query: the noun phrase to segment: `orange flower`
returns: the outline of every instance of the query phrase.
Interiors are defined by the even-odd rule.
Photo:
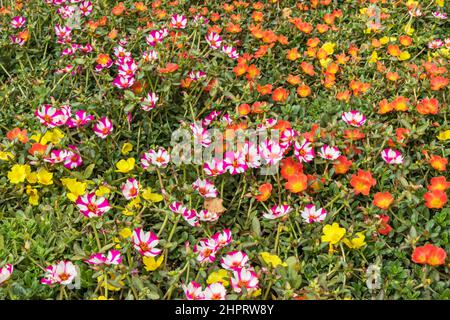
[[[425,193],[423,197],[425,201],[426,201],[425,206],[430,209],[441,209],[446,204],[448,199],[446,193],[443,191],[437,190],[433,190],[435,191]]]
[[[258,84],[257,87],[257,91],[262,95],[267,95],[272,93],[272,86],[271,84],[267,84],[263,86],[262,86]]]
[[[347,173],[352,164],[352,161],[347,159],[346,157],[341,155],[342,156],[339,156],[333,165],[336,174],[343,174]]]
[[[379,192],[374,195],[374,197],[373,204],[377,207],[384,210],[387,210],[394,200],[393,196],[388,192]]]
[[[389,45],[387,50],[390,55],[396,57],[400,56],[401,52],[400,48],[396,45]]]
[[[360,193],[364,195],[369,195],[371,187],[376,185],[376,180],[374,179],[369,171],[364,171],[360,169],[359,169],[357,175],[352,175],[350,182],[351,186],[352,186],[356,195],[360,194]]]
[[[25,129],[21,130],[21,129],[16,127],[7,133],[6,135],[9,140],[12,141],[15,139],[24,144],[28,141],[27,132],[27,130]]]
[[[286,55],[286,58],[291,61],[294,61],[300,58],[301,57],[300,53],[299,53],[297,48],[294,48],[290,50],[289,49]]]
[[[100,53],[97,57],[96,62],[101,65],[107,65],[111,60],[110,56],[108,54],[104,54]]]
[[[448,159],[435,155],[431,155],[429,162],[433,168],[439,171],[446,171],[446,166],[448,162]]]
[[[347,91],[339,92],[336,94],[336,99],[339,101],[344,101],[348,102],[349,101],[351,96],[351,92],[349,90],[345,90]]]
[[[348,139],[349,140],[355,141],[363,139],[365,136],[365,134],[359,130],[357,129],[347,129],[345,130],[344,131],[344,138]]]
[[[162,74],[175,72],[179,68],[178,64],[172,63],[167,63],[165,67],[163,68],[159,68],[158,71],[159,73],[163,73]]]
[[[436,91],[446,87],[448,84],[449,83],[449,79],[448,78],[437,76],[439,77],[434,77],[430,80],[431,90]]]
[[[419,113],[424,115],[431,114],[436,115],[439,111],[439,103],[437,99],[431,98],[433,99],[424,99],[420,100],[417,106],[417,110]]]
[[[293,193],[299,193],[307,189],[307,176],[301,172],[290,177],[285,185],[285,188]]]
[[[386,215],[379,215],[379,220],[380,226],[377,230],[380,234],[384,235],[388,235],[392,230],[392,228],[388,223],[390,219],[390,217]]]
[[[309,86],[305,85],[299,85],[301,86],[297,87],[297,93],[299,96],[304,98],[309,96],[310,94],[311,96],[311,90]]]
[[[399,39],[400,44],[404,46],[410,46],[412,43],[413,39],[410,37],[406,35],[402,35],[404,36],[400,36]]]
[[[427,264],[431,266],[436,266],[444,264],[447,256],[445,250],[439,247],[435,246],[431,244],[426,244],[425,246],[417,247],[414,250],[411,258],[414,263],[421,264]]]
[[[396,131],[396,137],[398,142],[399,142],[403,141],[410,132],[410,130],[406,128],[397,128]]]
[[[285,102],[287,99],[289,95],[288,91],[285,89],[281,87],[279,87],[275,89],[272,94],[272,99],[276,102]]]
[[[382,99],[384,100],[380,101],[379,106],[378,114],[385,114],[390,112],[394,109],[392,104],[387,101],[387,99]]]
[[[260,202],[263,202],[269,199],[271,195],[272,189],[273,188],[271,184],[269,183],[265,183],[260,186],[258,190],[259,190],[259,194],[255,196],[256,200]]]
[[[261,102],[257,101],[252,104],[251,112],[257,114],[264,113],[265,109],[265,108],[267,105],[267,103],[265,101]]]
[[[295,75],[289,74],[287,78],[287,82],[292,85],[297,85],[301,83],[300,77],[297,75]]]
[[[296,161],[292,158],[286,158],[281,161],[281,175],[282,175],[284,179],[288,180],[293,176],[295,175],[303,172],[303,168],[302,164]]]
[[[310,64],[306,62],[302,62],[301,65],[300,65],[304,73],[305,73],[311,76],[314,76],[315,74],[313,65]]]
[[[43,144],[37,143],[33,143],[30,149],[28,150],[29,154],[34,155],[37,153],[38,154],[44,154],[47,148],[47,146]]]
[[[386,74],[386,78],[391,81],[396,82],[399,78],[399,74],[396,72],[389,72]]]
[[[237,112],[239,115],[240,116],[245,116],[249,114],[251,110],[250,105],[248,104],[242,104],[237,107]]]
[[[443,176],[439,176],[437,177],[433,177],[430,181],[431,184],[427,186],[428,190],[433,192],[434,191],[441,191],[445,192],[449,187],[450,189],[450,182],[447,182],[445,177]]]
[[[247,68],[247,79],[252,79],[256,77],[260,74],[260,70],[253,64]]]
[[[391,102],[392,107],[397,111],[407,111],[409,107],[408,105],[409,101],[409,99],[402,96],[400,96],[396,98]]]
[[[124,2],[119,2],[119,4],[117,4],[114,8],[113,6],[112,13],[113,15],[118,16],[122,15],[125,9],[125,7],[123,3]]]
[[[240,76],[246,73],[248,68],[247,64],[243,63],[238,63],[233,69],[234,74],[239,77]]]
[[[317,47],[320,42],[319,38],[315,37],[316,38],[311,38],[307,40],[307,43],[306,43],[308,47],[312,47],[313,48]]]

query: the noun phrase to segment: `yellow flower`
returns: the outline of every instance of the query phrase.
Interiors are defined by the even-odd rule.
[[[349,248],[354,249],[358,249],[366,245],[365,239],[365,235],[361,232],[357,232],[359,233],[356,233],[356,237],[350,240],[346,238],[343,241]]]
[[[62,179],[61,180],[62,184],[71,192],[67,194],[67,196],[71,201],[75,202],[78,197],[85,194],[86,193],[87,183],[77,181],[77,179],[68,178],[64,178]]]
[[[383,45],[388,43],[389,41],[389,37],[385,36],[381,38],[380,39],[380,43]]]
[[[36,184],[38,181],[37,173],[35,172],[29,172],[27,175],[26,179],[28,182],[28,183],[32,184]]]
[[[450,130],[445,130],[447,131],[443,131],[438,134],[437,139],[441,140],[442,141],[450,140]]]
[[[29,197],[29,203],[34,206],[38,205],[39,203],[39,195],[37,191],[37,189],[35,189],[28,185],[26,189],[26,192]]]
[[[110,189],[106,186],[102,186],[104,185],[100,186],[99,186],[97,190],[95,191],[95,195],[100,197],[103,196],[108,195],[110,193]]]
[[[322,243],[323,242],[327,242],[331,245],[337,244],[342,238],[345,235],[346,231],[345,229],[340,227],[338,223],[333,223],[332,225],[328,224],[323,227],[323,234],[321,238]]]
[[[215,271],[210,274],[206,280],[207,284],[211,284],[221,282],[224,287],[228,287],[229,285],[229,281],[225,280],[229,278],[228,272],[224,269],[220,269],[217,271]]]
[[[404,30],[407,34],[408,35],[412,35],[414,33],[415,29],[409,24],[408,24],[406,25],[405,26]]]
[[[369,61],[371,63],[376,63],[378,60],[379,59],[378,55],[376,51],[373,51],[371,55],[371,57]]]
[[[125,228],[122,229],[119,233],[119,234],[123,239],[127,239],[127,238],[131,237],[132,233],[131,229],[125,227]]]
[[[399,60],[402,61],[410,59],[411,56],[410,56],[409,52],[405,51],[404,51],[400,53]]]
[[[30,171],[31,170],[29,165],[27,165],[15,164],[8,173],[7,175],[10,182],[14,184],[17,184],[25,181],[25,179]]]
[[[444,5],[444,0],[436,0],[436,4],[440,7],[443,7]]]
[[[127,173],[133,170],[135,163],[135,159],[133,158],[129,158],[126,160],[123,159],[116,163],[117,170],[116,171],[116,172]]]
[[[127,155],[131,150],[132,152],[133,146],[132,144],[127,142],[128,143],[124,143],[121,149],[121,152],[123,155]]]
[[[92,298],[92,300],[115,300],[112,298],[107,299],[105,296],[101,295],[100,296]]]
[[[147,271],[153,271],[157,269],[162,263],[164,259],[164,255],[160,255],[157,260],[153,257],[149,257],[145,256],[143,258],[143,262]]]
[[[122,214],[126,216],[130,216],[134,215],[134,212],[126,208],[123,210],[122,209]]]
[[[268,252],[261,252],[260,254],[264,262],[268,265],[273,265],[271,266],[275,268],[279,265],[286,266],[288,265],[282,261],[277,255],[271,254]]]
[[[7,161],[12,160],[14,159],[14,155],[10,152],[2,151],[0,151],[0,160]]]
[[[251,295],[252,297],[256,297],[260,296],[262,291],[261,288],[256,289],[258,290],[253,291]]]
[[[164,199],[162,195],[156,193],[152,193],[152,189],[149,187],[147,188],[145,188],[142,193],[142,196],[145,200],[153,202],[159,202],[163,200]]]
[[[37,174],[38,183],[44,185],[52,185],[53,183],[53,179],[52,181],[53,175],[54,174],[50,172],[43,168],[44,169],[40,169],[36,174]]]
[[[41,142],[39,143],[46,144],[49,142],[50,142],[55,145],[59,144],[62,138],[64,138],[65,135],[64,134],[60,129],[56,128],[55,129],[47,131],[42,137]]]
[[[118,291],[122,289],[120,288],[125,286],[125,285],[124,281],[122,281],[125,277],[126,276],[121,276],[117,279],[116,280],[117,276],[116,275],[110,272],[108,274],[108,280],[105,284],[103,280],[105,276],[101,275],[98,277],[97,278],[98,283],[103,287],[107,287],[105,286],[107,285],[108,290],[114,291]],[[117,287],[112,285],[109,280],[117,282],[122,287]]]
[[[332,59],[330,58],[326,58],[328,59],[320,59],[319,61],[322,67],[325,68],[332,62]]]
[[[326,53],[330,55],[334,53],[334,49],[336,45],[335,43],[330,42],[326,42],[322,47],[322,49],[324,49]]]

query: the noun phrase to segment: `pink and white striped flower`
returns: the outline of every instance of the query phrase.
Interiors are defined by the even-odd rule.
[[[46,104],[37,108],[35,112],[35,116],[39,119],[40,123],[44,125],[49,128],[52,128],[63,125],[67,122],[69,116],[66,111],[61,108],[57,108],[48,104]]]
[[[197,216],[200,221],[210,222],[214,222],[218,220],[220,216],[217,213],[204,209],[198,212],[197,211]]]
[[[14,44],[21,46],[23,46],[25,44],[25,40],[21,37],[15,36],[16,35],[11,35],[10,38],[11,43]]]
[[[281,132],[280,138],[281,144],[280,142],[281,147],[285,150],[290,147],[295,138],[299,135],[297,133],[294,129],[290,128],[287,128]]]
[[[209,285],[205,288],[204,293],[204,299],[207,300],[225,300],[227,292],[223,284],[219,282],[217,282]]]
[[[237,52],[236,48],[235,48],[231,46],[223,45],[222,48],[222,52],[223,52],[230,58],[234,60],[238,58],[239,58],[239,54]]]
[[[108,117],[104,116],[99,119],[97,123],[93,126],[93,130],[96,135],[101,138],[104,139],[113,131],[113,125],[111,121]]]
[[[201,285],[194,281],[191,281],[188,285],[182,284],[182,287],[185,294],[187,300],[204,300],[204,295],[203,290]]]
[[[278,142],[271,140],[267,140],[267,139],[261,143],[260,146],[260,154],[261,156],[264,160],[266,164],[271,165],[276,165],[283,157],[284,150]]]
[[[117,65],[119,65],[127,58],[131,58],[131,52],[129,52],[124,48],[122,46],[118,46],[114,48],[114,54],[118,60],[116,62]]]
[[[11,24],[13,28],[18,29],[24,26],[26,22],[26,18],[22,16],[15,16],[17,17],[13,17],[11,21]]]
[[[68,153],[64,160],[64,167],[68,169],[74,169],[79,167],[82,165],[83,161],[76,146],[73,145],[69,145],[69,150],[67,150]]]
[[[255,143],[251,143],[250,141],[246,141],[245,146],[244,144],[243,152],[245,155],[246,161],[246,165],[250,168],[259,168],[261,165],[261,155],[259,151],[258,145]]]
[[[290,206],[288,205],[274,205],[270,210],[270,211],[263,214],[263,216],[264,218],[272,220],[275,219],[282,217],[289,213],[292,210]]]
[[[356,110],[350,110],[352,111],[344,112],[342,115],[342,119],[349,125],[356,127],[360,127],[364,125],[366,121],[366,117],[360,112]]]
[[[41,283],[49,285],[55,284],[66,285],[71,284],[72,282],[78,274],[74,264],[70,261],[65,261],[63,260],[47,267],[45,276],[41,279]]]
[[[177,14],[173,14],[171,18],[170,27],[177,29],[185,29],[187,24],[187,20],[186,16]]]
[[[211,143],[211,138],[206,128],[205,128],[199,123],[193,123],[189,125],[191,129],[194,137],[194,143],[197,145],[201,145],[204,147],[208,147]]]
[[[307,139],[303,139],[300,143],[295,141],[294,146],[294,154],[299,161],[302,162],[310,162],[314,159],[315,155],[314,148],[312,147],[312,143],[308,140]]]
[[[193,250],[196,255],[197,253],[197,261],[201,263],[205,263],[214,262],[215,260],[215,255],[218,249],[217,242],[212,239],[201,239],[198,244],[194,246]]]
[[[214,32],[211,32],[207,34],[205,38],[210,47],[214,49],[219,49],[221,45],[222,41],[222,39],[220,35]]]
[[[197,191],[204,198],[213,198],[217,197],[218,193],[218,192],[213,183],[207,179],[203,179],[199,178],[192,184],[193,189]]]
[[[71,17],[72,17],[75,12],[76,8],[73,6],[64,5],[59,8],[58,8],[57,12],[60,16],[63,19],[67,19]]]
[[[206,77],[206,73],[205,72],[200,70],[201,71],[191,71],[188,73],[188,77],[194,81],[197,81],[201,79]]]
[[[167,166],[170,160],[170,157],[168,153],[165,148],[161,147],[159,147],[157,151],[151,149],[147,152],[144,153],[141,157],[141,165],[143,169],[147,169],[151,165],[158,167],[162,167],[163,168]]]
[[[93,9],[92,2],[88,1],[83,1],[78,7],[81,12],[83,16],[87,16],[91,14]]]
[[[432,14],[435,18],[443,20],[446,20],[447,18],[447,14],[444,12],[434,11],[436,12],[432,12]]]
[[[428,48],[431,49],[436,49],[440,48],[444,46],[444,42],[440,39],[436,39],[428,43]]]
[[[226,171],[224,165],[224,161],[220,159],[214,158],[212,160],[203,164],[203,168],[205,173],[209,176],[215,176],[223,174]]]
[[[119,265],[122,261],[122,257],[120,251],[116,250],[109,250],[107,254],[99,253],[92,254],[88,260],[85,260],[85,262],[91,265],[99,266],[102,265]]]
[[[307,204],[301,213],[302,218],[308,223],[317,222],[322,222],[326,217],[327,213],[323,208],[319,208],[317,209],[315,205],[311,204]]]
[[[109,202],[106,198],[96,196],[94,192],[78,197],[75,203],[80,211],[83,215],[89,218],[96,217],[100,217],[111,209]]]
[[[55,25],[55,33],[58,39],[58,43],[66,43],[71,41],[71,28],[67,26]]]
[[[151,231],[147,232],[144,231],[140,228],[136,228],[133,232],[132,240],[134,247],[141,255],[149,257],[154,257],[160,254],[162,250],[155,248],[158,245],[159,241],[158,237]]]
[[[158,52],[154,50],[148,50],[150,51],[145,51],[142,55],[143,60],[146,62],[152,63],[158,60],[159,56]]]
[[[129,77],[117,76],[113,81],[113,85],[118,88],[121,89],[125,89],[130,87],[134,84],[135,80],[135,78],[133,77]]]
[[[325,159],[330,160],[336,160],[341,154],[338,148],[324,144],[318,153],[319,156]]]
[[[66,125],[70,128],[72,128],[84,126],[94,120],[93,116],[88,114],[85,110],[79,110],[77,111],[76,111],[73,118],[69,118],[66,123]]]
[[[215,120],[220,116],[221,112],[221,111],[212,110],[202,121],[202,125],[203,127],[207,127]]]
[[[224,162],[225,166],[225,168],[229,173],[233,175],[238,174],[245,172],[248,168],[246,161],[246,158],[245,153],[241,152],[235,152],[227,151],[225,154]]]
[[[174,201],[169,205],[169,209],[176,214],[181,214],[185,221],[190,225],[194,227],[198,226],[199,225],[197,213],[195,209],[188,209],[179,202]]]
[[[139,195],[139,184],[137,180],[133,178],[128,178],[125,183],[122,184],[121,189],[122,193],[126,200],[129,200],[135,198]]]
[[[386,148],[388,149],[385,149],[381,152],[381,156],[386,163],[391,164],[402,164],[404,159],[403,155],[397,150],[394,150],[390,148]]]
[[[146,40],[147,44],[153,47],[157,45],[158,43],[162,42],[164,38],[164,33],[161,31],[157,30],[153,30],[146,36]]]
[[[248,292],[252,292],[258,288],[259,282],[257,275],[254,271],[244,268],[236,270],[233,271],[233,277],[230,279],[231,285],[233,289],[236,293],[241,293],[243,288],[245,288]]]
[[[248,266],[248,263],[249,259],[247,254],[242,251],[233,251],[228,253],[223,257],[222,258],[220,262],[222,267],[225,269],[230,270],[236,270],[244,268]]]
[[[12,264],[7,264],[0,268],[0,285],[1,285],[7,281],[11,276],[14,268]]]
[[[146,98],[143,99],[141,105],[141,109],[145,111],[148,111],[154,108],[155,108],[156,104],[159,99],[159,98],[155,93],[151,92],[149,92],[146,97]]]
[[[51,151],[49,156],[43,160],[46,162],[53,164],[64,162],[66,159],[70,154],[71,153],[67,150],[60,150],[56,149]]]
[[[126,78],[130,78],[134,77],[134,76],[137,71],[138,67],[134,60],[130,57],[126,57],[121,61],[118,67],[118,73],[120,77]]]
[[[216,234],[212,235],[211,239],[215,241],[217,247],[220,248],[221,248],[231,243],[232,239],[232,234],[230,229],[224,229],[223,231],[215,233]]]

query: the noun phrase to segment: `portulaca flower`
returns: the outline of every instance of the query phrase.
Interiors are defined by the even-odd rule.
[[[322,222],[326,217],[327,213],[323,208],[319,208],[317,209],[315,205],[311,204],[307,204],[301,213],[302,218],[308,223],[317,222]]]
[[[381,153],[381,156],[386,163],[391,164],[402,164],[404,159],[403,155],[398,151],[390,148],[386,148],[388,149],[384,149]]]

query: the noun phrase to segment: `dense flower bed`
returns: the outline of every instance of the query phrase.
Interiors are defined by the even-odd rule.
[[[330,0],[288,1],[171,1],[7,0],[0,3],[0,298],[131,299],[450,299],[449,229],[450,225],[448,158],[450,154],[449,89],[450,30],[448,1]]]

